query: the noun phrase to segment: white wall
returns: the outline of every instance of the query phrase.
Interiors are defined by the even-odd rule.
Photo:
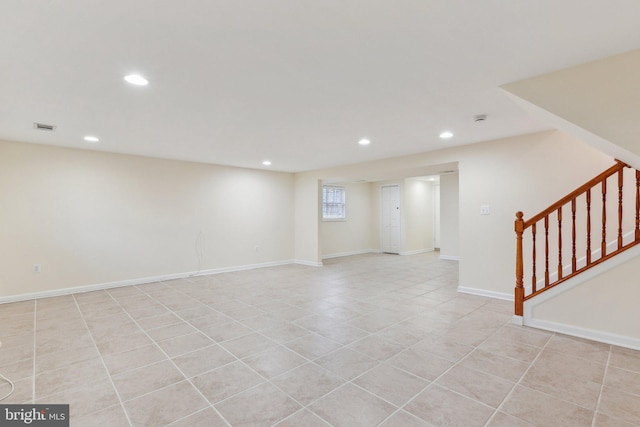
[[[311,174],[295,174],[294,179],[294,255],[295,261],[303,264],[313,266],[321,266],[320,233],[319,222],[321,218],[322,188],[321,180]]]
[[[411,178],[404,179],[403,204],[403,219],[405,223],[404,230],[404,246],[400,254],[408,254],[428,251],[433,250],[433,230],[434,210],[433,201],[432,184],[423,180]]]
[[[320,220],[321,180],[341,177],[343,181],[387,177],[389,182],[403,183],[406,177],[436,173],[440,165],[459,162],[459,226],[460,286],[512,296],[514,281],[514,214],[518,209],[531,216],[612,164],[611,158],[560,132],[545,132],[432,152],[295,175],[15,143],[0,143],[0,222],[0,256],[7,268],[0,269],[0,295],[14,295],[47,290],[220,268],[295,260],[312,265],[320,265]],[[370,184],[371,215],[369,225],[371,244],[363,240],[356,246],[379,248],[379,184]],[[200,263],[195,249],[200,232],[204,239],[204,252]],[[479,205],[491,205],[491,215],[479,216]],[[31,272],[33,263],[43,264],[40,275]],[[456,253],[442,241],[443,253]],[[443,199],[446,195],[447,178],[441,183]],[[343,250],[337,243],[325,253]],[[366,222],[358,233],[364,237]]]
[[[289,174],[218,166],[19,143],[0,142],[0,258],[0,297],[191,272],[210,269],[290,261],[293,256],[293,175]],[[42,264],[42,272],[38,274],[32,272],[32,264]],[[195,248],[201,239],[201,258]]]
[[[371,212],[371,222],[370,226],[371,246],[375,251],[381,251],[381,189],[379,183],[371,183],[370,188]]]
[[[443,259],[459,259],[459,231],[460,227],[459,214],[460,205],[459,196],[459,180],[458,173],[451,173],[449,174],[444,174],[440,176],[440,257]]]
[[[368,252],[372,250],[371,239],[371,221],[372,217],[371,192],[371,183],[331,183],[337,185],[345,187],[346,195],[346,221],[320,221],[320,241],[323,257],[328,257]]]
[[[513,225],[516,211],[522,210],[527,218],[537,213],[612,165],[615,160],[560,132],[553,132],[511,138],[470,146],[464,158],[460,162],[460,286],[502,293],[509,296],[513,295],[515,263],[515,237]],[[490,215],[479,215],[482,204],[490,206]]]
[[[406,177],[431,174],[444,164],[458,163],[460,173],[441,176],[442,218],[442,254],[456,254],[456,247],[450,240],[457,230],[445,231],[447,219],[455,217],[454,196],[457,187],[459,208],[458,247],[461,287],[494,295],[512,296],[514,281],[514,213],[521,209],[530,217],[614,163],[613,159],[561,132],[544,132],[433,152],[307,173],[289,174],[0,141],[0,260],[0,299],[67,288],[114,283],[214,269],[289,262],[293,259],[316,266],[321,260],[320,239],[326,244],[327,253],[379,247],[379,223],[380,183],[362,185],[354,192],[363,223],[350,225],[358,243],[348,247],[346,239],[336,239],[339,229],[320,229],[321,180],[340,177],[347,181],[381,176],[408,187]],[[638,339],[638,313],[632,303],[640,297],[637,282],[640,262],[637,258],[535,308],[537,318],[583,330],[593,330]],[[491,215],[479,215],[479,206],[490,205]],[[417,220],[422,214],[406,215],[405,222]],[[42,264],[42,273],[33,273],[32,264]],[[363,214],[369,199],[370,216]]]
[[[503,87],[513,98],[533,115],[538,117],[542,122],[571,134],[607,154],[640,168],[640,150],[637,140],[640,133],[640,93],[636,90],[638,70],[640,66],[640,48],[632,51],[505,85]]]
[[[613,164],[614,159],[563,133],[550,131],[401,157],[296,174],[296,182],[307,182],[305,191],[317,193],[317,180],[322,179],[349,181],[374,178],[391,180],[437,173],[442,165],[459,164],[459,226],[460,286],[508,297],[513,294],[515,262],[515,238],[513,227],[516,211],[522,210],[526,217],[535,214]],[[319,256],[312,240],[306,247],[306,254]],[[490,205],[491,215],[479,215],[480,205]],[[441,198],[445,198],[445,184],[441,184]],[[296,207],[301,203],[296,199]],[[441,221],[446,221],[443,213]]]
[[[640,277],[640,257],[637,255],[616,268],[607,270],[596,276],[566,291],[560,292],[557,296],[536,305],[531,310],[534,323],[542,327],[560,327],[568,332],[595,339],[603,338],[615,343],[640,349],[640,311],[636,305],[640,298],[640,290],[636,278]],[[640,252],[631,248],[630,251]]]

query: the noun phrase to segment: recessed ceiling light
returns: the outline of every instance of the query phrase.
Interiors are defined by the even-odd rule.
[[[261,163],[265,166],[269,166],[271,165],[271,161],[267,160],[265,160]]]
[[[366,138],[361,138],[363,139],[360,139],[358,143],[361,145],[365,146],[370,144],[370,140]]]
[[[444,139],[448,139],[453,137],[453,133],[449,131],[445,131],[439,134],[440,138]]]
[[[126,81],[131,84],[139,86],[145,86],[149,83],[147,79],[140,75],[136,74],[131,74],[124,77],[125,81]]]
[[[85,136],[84,139],[85,141],[93,143],[99,142],[99,138],[94,136]]]

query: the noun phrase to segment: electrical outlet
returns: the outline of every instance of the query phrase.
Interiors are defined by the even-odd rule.
[[[33,272],[36,273],[41,273],[41,271],[42,269],[40,264],[33,264]]]
[[[482,205],[481,207],[480,205],[480,214],[483,215],[489,215],[490,213],[490,206],[486,205]]]

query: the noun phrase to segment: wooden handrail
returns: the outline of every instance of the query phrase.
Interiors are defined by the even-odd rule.
[[[635,210],[633,230],[624,234],[623,211],[623,202],[624,168],[632,168],[627,164],[617,159],[615,164],[539,213],[526,220],[522,212],[517,212],[514,227],[516,235],[516,279],[514,294],[515,305],[514,310],[516,315],[523,316],[525,301],[530,299],[640,243],[640,170],[635,170],[634,182]],[[595,226],[595,233],[601,235],[600,245],[593,245],[599,249],[593,254],[600,252],[599,256],[592,257],[592,247],[591,243],[592,227],[591,221],[592,189],[600,186],[602,209],[601,213],[602,227],[600,232]],[[611,203],[617,203],[617,211],[615,240],[607,243],[607,179],[617,174],[617,197],[609,197]],[[578,209],[577,198],[585,195],[585,225],[586,229],[585,250],[585,257],[578,261],[576,214]],[[557,267],[554,280],[550,280],[549,243],[549,235],[550,219],[557,220]],[[537,236],[536,224],[544,219],[544,234],[544,272],[544,278],[538,287],[537,278],[538,258],[536,242]],[[532,245],[531,270],[531,287],[525,287],[524,273],[525,263],[523,257],[524,233],[531,227],[531,236],[527,241],[531,240]],[[571,221],[570,232],[571,237],[570,256],[570,262],[565,266],[563,262],[563,209],[566,205],[566,217]],[[624,244],[625,236],[633,236],[633,240]],[[607,253],[607,245],[615,246]],[[580,248],[581,252],[584,246],[581,242]]]
[[[626,167],[630,167],[629,165],[616,159],[616,164],[606,170],[594,178],[590,180],[570,193],[551,205],[546,209],[530,218],[524,222],[524,227],[525,229],[529,227],[534,223],[538,222],[546,216],[556,211],[561,207],[588,190],[589,189],[600,183],[607,178]]]

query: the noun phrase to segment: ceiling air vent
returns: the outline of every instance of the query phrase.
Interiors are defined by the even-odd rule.
[[[34,125],[34,129],[38,130],[47,131],[55,131],[56,126],[35,122],[32,124]]]

